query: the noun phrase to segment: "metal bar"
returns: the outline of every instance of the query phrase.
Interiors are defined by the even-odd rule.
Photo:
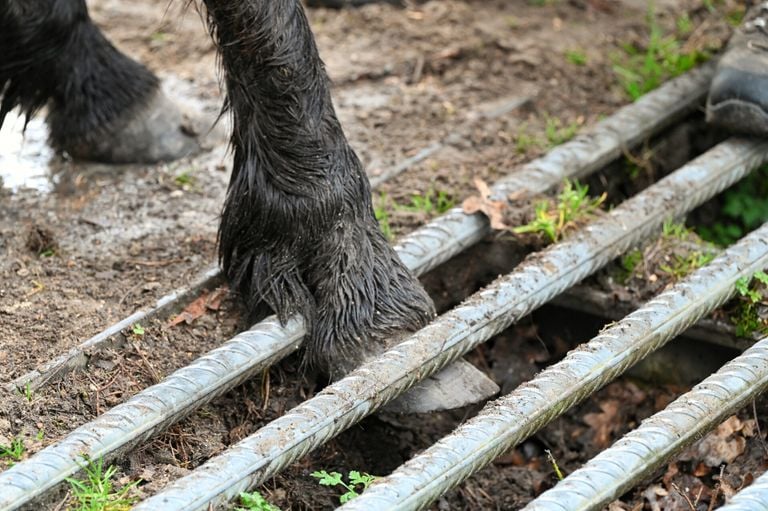
[[[763,339],[672,403],[665,409],[644,421],[640,427],[628,434],[525,507],[525,511],[556,510],[560,511],[599,510],[645,479],[676,453],[700,438],[768,387],[768,337]],[[760,501],[768,510],[768,480],[761,500],[755,500],[757,490],[739,500],[750,506],[734,508],[755,511],[754,501]],[[768,247],[768,229],[764,229],[762,243],[764,247]]]
[[[511,194],[530,196],[544,192],[568,179],[580,178],[588,175],[621,156],[624,152],[690,113],[703,98],[708,90],[714,67],[709,64],[675,80],[668,82],[655,91],[626,106],[570,141],[553,149],[543,156],[522,166],[519,170],[498,181],[491,189],[496,199],[504,200]],[[480,215],[465,215],[461,208],[454,208],[444,215],[399,241],[396,248],[402,261],[417,274],[425,273],[481,240],[490,230],[487,219]]]
[[[571,238],[531,256],[510,274],[499,279],[403,342],[324,390],[171,485],[162,492],[138,505],[135,509],[146,511],[205,509],[209,506],[222,504],[247,489],[260,484],[283,468],[395,398],[421,380],[434,374],[515,321],[600,268],[638,242],[658,230],[666,219],[684,214],[744,176],[768,158],[768,142],[732,139],[718,146],[587,226]],[[451,458],[451,465],[467,466],[462,458]]]
[[[751,485],[734,495],[728,503],[717,509],[720,511],[768,511],[768,471],[754,481]],[[764,360],[768,359],[768,355],[763,355]]]
[[[347,510],[421,509],[503,453],[543,427],[554,419],[676,336],[733,295],[736,280],[768,266],[768,223],[709,263],[575,350],[560,362],[549,367],[508,395],[488,404],[482,412],[428,449],[373,485],[359,498],[345,506]],[[562,501],[570,508],[579,496],[568,492],[569,497]]]
[[[275,317],[268,318],[187,366],[175,372],[160,383],[144,390],[127,401],[106,412],[93,421],[78,428],[58,442],[44,449],[29,459],[19,463],[0,474],[0,511],[16,509],[80,470],[84,454],[93,459],[117,455],[148,439],[156,432],[161,431],[211,400],[270,366],[299,348],[305,331],[300,317],[294,316],[283,327]]]
[[[187,368],[179,370],[165,381],[134,396],[127,402],[74,431],[64,439],[0,474],[0,510],[13,509],[43,493],[79,470],[80,455],[87,454],[92,458],[105,457],[145,439],[201,405],[203,396],[224,392],[241,381],[224,377],[238,373],[244,380],[298,347],[293,338],[304,336],[298,318],[294,318],[282,330],[278,337],[273,336],[273,325],[261,323],[232,342],[248,342],[248,356],[229,358],[235,350],[228,350],[229,343],[203,357]],[[585,134],[558,148],[555,156],[545,156],[521,169],[525,178],[511,178],[495,189],[499,194],[518,185],[535,192],[544,191],[560,184],[562,178],[580,176],[598,168],[613,155],[620,155],[624,146],[634,144],[655,132],[657,126],[668,125],[687,113],[703,98],[713,71],[706,66],[668,83],[639,101],[622,109],[615,115],[601,122],[592,134]],[[456,209],[407,236],[395,249],[408,267],[418,275],[436,266],[482,238],[488,231],[487,221],[479,215],[468,216]],[[174,379],[177,374],[186,370],[210,373],[217,371],[221,378],[186,381],[185,377]],[[150,407],[155,411],[139,420],[132,410]],[[193,386],[194,381],[206,381],[206,387]],[[566,166],[562,171],[556,169],[559,164]],[[418,376],[410,376],[412,385]]]
[[[4,385],[5,389],[10,392],[28,387],[32,390],[36,390],[49,382],[76,368],[83,367],[91,354],[110,345],[114,341],[112,337],[136,323],[167,312],[180,304],[192,300],[200,290],[212,287],[217,283],[221,275],[218,267],[213,265],[205,269],[199,277],[190,285],[184,288],[175,290],[157,300],[154,305],[147,309],[139,310],[88,339],[70,350]]]
[[[618,301],[612,293],[588,284],[582,284],[574,287],[553,300],[551,304],[614,321],[621,319],[641,306],[642,302],[633,297],[628,301]],[[735,326],[726,319],[719,319],[706,317],[685,331],[685,337],[693,340],[705,342],[741,351],[745,350],[754,344],[753,340],[735,336]]]

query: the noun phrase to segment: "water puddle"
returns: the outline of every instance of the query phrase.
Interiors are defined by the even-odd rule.
[[[48,129],[45,123],[45,116],[42,112],[30,120],[25,129],[25,118],[16,111],[8,114],[0,132],[0,187],[15,192],[24,189],[32,189],[44,193],[71,194],[93,176],[122,176],[127,169],[138,167],[133,165],[124,165],[116,166],[98,163],[76,162],[60,157],[48,144]],[[182,109],[211,123],[217,118],[220,107],[220,99],[216,97],[201,97],[200,92],[195,88],[195,84],[172,75],[163,75],[162,86],[166,94],[180,105]],[[209,137],[209,143],[225,145],[228,119],[225,118]],[[138,168],[146,168],[140,164]]]
[[[43,115],[39,115],[31,119],[24,130],[25,118],[14,111],[7,115],[0,133],[0,185],[15,192],[23,188],[30,188],[49,193],[55,185],[52,172],[49,164],[54,156],[54,152],[47,143],[48,131]]]

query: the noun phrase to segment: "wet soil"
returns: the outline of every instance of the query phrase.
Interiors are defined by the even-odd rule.
[[[413,195],[441,194],[455,205],[476,192],[474,178],[490,182],[549,148],[546,124],[584,128],[628,102],[614,75],[611,62],[621,43],[646,39],[645,2],[596,0],[552,2],[436,0],[408,7],[372,6],[350,11],[310,10],[310,18],[334,84],[334,98],[347,133],[372,176],[381,175],[438,141],[444,147],[381,185],[375,193],[376,205],[386,209],[393,237],[409,232],[438,212],[391,205],[410,205]],[[167,165],[113,167],[75,163],[46,150],[43,122],[35,119],[20,147],[20,122],[0,135],[0,255],[0,385],[37,367],[167,293],[194,280],[215,258],[216,227],[231,162],[223,135],[213,133],[210,152]],[[116,345],[91,357],[85,367],[35,391],[0,392],[0,445],[23,438],[25,458],[246,328],[236,297],[220,293],[220,299],[192,321],[171,325],[169,313],[125,331]],[[625,378],[613,383],[439,500],[435,509],[507,509],[519,507],[556,482],[546,449],[565,472],[570,472],[687,388]],[[301,371],[296,355],[206,406],[153,439],[115,460],[120,483],[141,479],[135,494],[145,498],[312,395],[319,385]],[[159,73],[169,94],[205,118],[215,119],[221,102],[213,47],[197,12],[178,3],[89,1],[92,16],[118,46]],[[373,416],[292,466],[259,490],[282,509],[327,509],[339,504],[336,490],[318,485],[309,473],[319,470],[385,475],[477,411],[468,409],[421,417]],[[720,466],[695,449],[626,497],[615,509],[685,509],[685,492],[705,508],[762,471],[767,458],[750,409],[738,414],[742,424],[721,440],[737,444],[719,482]],[[472,352],[467,358],[509,391],[596,333],[606,321],[548,306]],[[424,278],[442,309],[460,301],[533,247],[490,242],[461,259],[461,278],[447,266]],[[689,13],[700,39],[724,40],[729,31],[721,13],[737,5],[727,2],[715,13],[695,1],[658,2],[662,25],[670,29],[682,13]],[[33,509],[60,509],[72,500],[65,488]],[[587,62],[581,66],[565,57],[568,51],[583,53]],[[512,102],[516,107],[490,120],[487,113]],[[758,402],[757,418],[765,430],[766,404]],[[554,315],[566,328],[551,329]]]

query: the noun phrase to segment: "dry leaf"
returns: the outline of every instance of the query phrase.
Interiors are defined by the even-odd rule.
[[[214,311],[218,311],[221,306],[221,302],[228,292],[228,287],[224,286],[216,289],[210,296],[206,303],[207,309]]]
[[[724,463],[729,464],[744,452],[746,445],[746,438],[754,435],[755,426],[753,420],[742,421],[735,415],[730,417],[705,437],[681,454],[680,459],[684,461],[691,461],[700,460],[709,467],[718,467]]]
[[[702,462],[701,462],[694,468],[693,475],[697,477],[702,477],[708,475],[711,471],[711,467]]]
[[[227,287],[221,287],[212,292],[207,291],[203,291],[199,297],[192,302],[180,313],[172,318],[169,322],[169,326],[173,327],[183,322],[190,324],[207,313],[208,310],[216,311],[220,309],[221,300],[227,291]]]
[[[503,201],[490,200],[491,191],[487,184],[482,180],[477,177],[474,181],[476,187],[480,193],[480,196],[472,196],[463,201],[462,205],[464,213],[471,214],[481,212],[489,219],[492,230],[505,230],[509,228],[504,221],[503,211],[507,208],[507,204]]]
[[[663,481],[665,487],[671,487],[671,483],[673,479],[679,472],[679,468],[676,462],[673,462],[669,464],[666,472],[662,478],[662,483]]]
[[[618,400],[611,399],[600,403],[601,413],[589,413],[584,416],[583,421],[594,429],[593,441],[596,447],[603,449],[610,445],[612,438],[612,434],[620,424],[619,412],[620,404]]]

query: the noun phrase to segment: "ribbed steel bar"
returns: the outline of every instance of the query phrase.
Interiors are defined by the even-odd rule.
[[[241,333],[220,347],[208,353],[190,365],[176,371],[162,382],[146,389],[124,403],[113,408],[93,421],[78,428],[63,439],[0,474],[0,511],[16,509],[78,471],[85,455],[92,459],[118,454],[147,439],[154,433],[162,430],[219,395],[272,365],[298,348],[304,335],[301,317],[294,317],[283,326],[272,316],[249,330]]]
[[[4,388],[10,392],[20,389],[27,389],[36,390],[50,381],[75,368],[84,366],[90,354],[95,350],[101,349],[108,345],[116,334],[136,323],[161,314],[186,301],[191,300],[200,290],[214,286],[220,276],[220,271],[217,266],[209,266],[192,284],[184,288],[176,290],[158,299],[153,306],[146,309],[139,310],[88,339],[72,349],[8,383],[4,383]]]
[[[540,158],[530,162],[491,187],[494,197],[503,200],[511,194],[523,197],[545,192],[561,183],[567,178],[572,179],[586,176],[621,156],[626,151],[691,112],[706,93],[714,71],[710,64],[665,84],[655,91],[626,106],[570,141],[553,149]],[[489,233],[488,221],[482,215],[465,215],[461,208],[455,208],[397,243],[398,254],[405,264],[418,274],[425,273],[476,243]]]
[[[744,176],[768,157],[768,142],[732,139],[718,146],[587,226],[571,238],[527,259],[511,273],[499,279],[403,342],[324,390],[171,485],[165,490],[134,508],[147,511],[204,509],[235,497],[238,493],[263,482],[283,468],[398,396],[421,380],[435,373],[520,318],[592,273],[635,244],[659,229],[665,219],[682,215]]]
[[[349,510],[421,509],[500,455],[532,434],[683,331],[734,294],[736,280],[768,266],[768,223],[717,258],[710,264],[702,268],[570,353],[560,362],[546,369],[508,395],[488,404],[481,413],[371,487],[359,498],[342,508]],[[566,492],[557,494],[568,509],[579,496]]]
[[[768,387],[768,338],[764,338],[756,344],[658,413],[642,422],[641,426],[628,434],[525,507],[524,511],[576,511],[599,510],[645,479],[675,454],[701,437]],[[750,496],[739,498],[748,507],[735,507],[754,511],[758,493],[755,488]],[[762,493],[762,500],[762,509],[768,509],[768,493]],[[762,241],[768,247],[768,229]]]
[[[259,324],[248,332],[249,357],[225,358],[217,349],[182,371],[212,373],[214,366],[222,378],[200,379],[194,376],[187,385],[181,384],[188,376],[173,381],[167,388],[163,382],[140,393],[124,404],[76,430],[62,441],[45,449],[29,459],[0,474],[0,510],[11,509],[36,497],[78,470],[81,453],[96,458],[130,446],[172,423],[202,404],[203,397],[226,391],[240,381],[224,377],[234,373],[247,378],[296,348],[295,338],[304,336],[299,319],[294,319],[275,338],[272,324]],[[555,156],[545,156],[522,169],[524,178],[511,178],[495,189],[499,194],[518,186],[537,192],[557,186],[562,178],[584,175],[621,153],[624,147],[637,143],[690,111],[705,94],[713,70],[706,66],[673,81],[600,123],[593,134],[586,134],[558,148]],[[477,215],[467,216],[457,209],[417,230],[396,247],[401,258],[418,275],[434,267],[483,237],[487,232],[487,221]],[[154,413],[145,417],[147,423],[134,417],[132,409],[153,407]],[[208,386],[192,385],[193,381],[206,381]],[[563,171],[556,170],[559,164],[566,166]],[[111,438],[112,442],[104,442],[101,438]]]
[[[734,495],[728,503],[718,509],[718,511],[768,511],[768,471],[754,481],[751,485]]]

